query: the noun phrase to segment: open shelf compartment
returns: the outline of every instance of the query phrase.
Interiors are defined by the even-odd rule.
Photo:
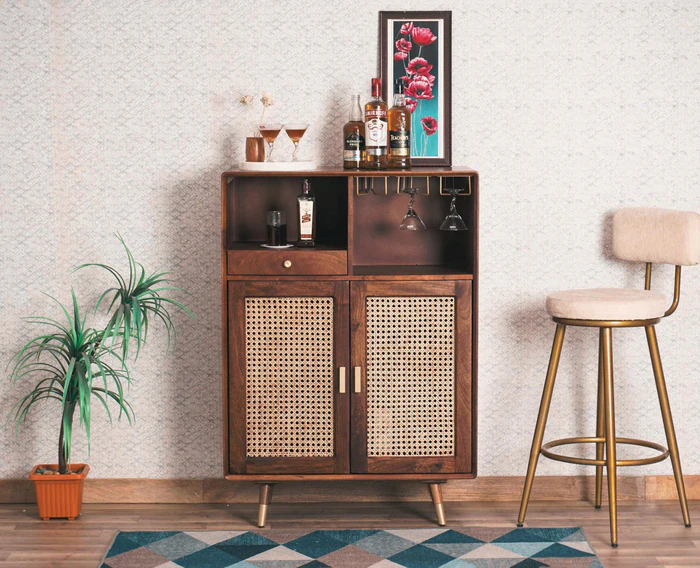
[[[268,211],[275,210],[285,211],[287,218],[287,238],[289,243],[294,244],[298,241],[297,197],[300,193],[304,177],[290,177],[280,173],[280,177],[274,176],[255,177],[239,176],[229,178],[227,185],[226,205],[227,209],[226,249],[238,249],[249,244],[259,244],[265,242],[267,227],[266,215]],[[312,191],[317,199],[317,218],[316,249],[320,250],[323,246],[346,250],[348,245],[348,224],[347,177],[326,177],[309,175]],[[312,248],[304,250],[313,252]]]
[[[353,219],[352,234],[352,274],[356,276],[397,276],[402,275],[409,276],[472,275],[474,270],[475,228],[474,200],[472,191],[475,180],[468,176],[416,176],[411,178],[410,183],[419,190],[414,205],[414,209],[426,226],[426,230],[414,231],[400,230],[399,226],[407,213],[410,196],[396,191],[403,180],[388,173],[386,180],[374,180],[374,193],[363,193],[365,186],[362,176],[352,180]],[[457,187],[465,190],[457,198],[457,209],[467,227],[467,231],[441,231],[439,228],[449,211],[451,196],[440,192],[441,188]]]

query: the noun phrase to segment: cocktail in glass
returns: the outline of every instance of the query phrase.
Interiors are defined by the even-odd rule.
[[[265,162],[272,162],[276,161],[272,158],[273,146],[275,141],[281,131],[285,126],[281,124],[262,124],[258,127],[262,136],[268,144],[268,151]]]
[[[294,149],[292,157],[292,161],[295,162],[300,161],[298,158],[298,148],[299,142],[304,135],[309,125],[307,124],[293,124],[285,126],[285,130],[294,145]]]

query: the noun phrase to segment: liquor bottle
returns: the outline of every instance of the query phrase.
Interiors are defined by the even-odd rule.
[[[381,169],[386,167],[387,155],[387,134],[388,130],[387,117],[387,106],[381,97],[381,78],[373,78],[371,83],[372,87],[372,99],[365,106],[365,159],[363,163],[363,167],[369,169]]]
[[[405,104],[404,89],[404,85],[403,81],[398,79],[395,85],[395,92],[393,105],[388,112],[388,155],[387,166],[390,168],[407,169],[411,167],[410,157],[411,115]]]
[[[343,153],[343,167],[346,169],[359,169],[364,158],[365,144],[365,127],[362,116],[362,112],[360,104],[360,95],[351,95],[351,108],[349,120],[343,127],[344,150]]]
[[[298,205],[299,235],[297,246],[302,247],[311,247],[315,246],[316,225],[316,199],[311,191],[309,179],[305,179],[302,185],[302,192],[297,198]]]

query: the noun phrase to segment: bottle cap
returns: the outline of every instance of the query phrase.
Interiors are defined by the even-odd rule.
[[[381,78],[372,78],[371,83],[372,87],[378,86],[377,87],[381,88]]]
[[[404,81],[401,79],[397,79],[395,82],[395,93],[398,94],[402,94],[404,93],[405,85]]]

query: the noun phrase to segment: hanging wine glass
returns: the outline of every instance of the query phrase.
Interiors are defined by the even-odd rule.
[[[400,190],[403,193],[410,195],[410,199],[407,213],[399,227],[400,230],[407,230],[414,231],[427,229],[425,225],[413,208],[414,203],[418,189],[413,187],[407,187]]]
[[[449,188],[444,190],[452,196],[449,212],[440,227],[440,230],[445,231],[466,231],[467,227],[462,218],[459,214],[456,207],[457,196],[461,190],[458,188]]]

